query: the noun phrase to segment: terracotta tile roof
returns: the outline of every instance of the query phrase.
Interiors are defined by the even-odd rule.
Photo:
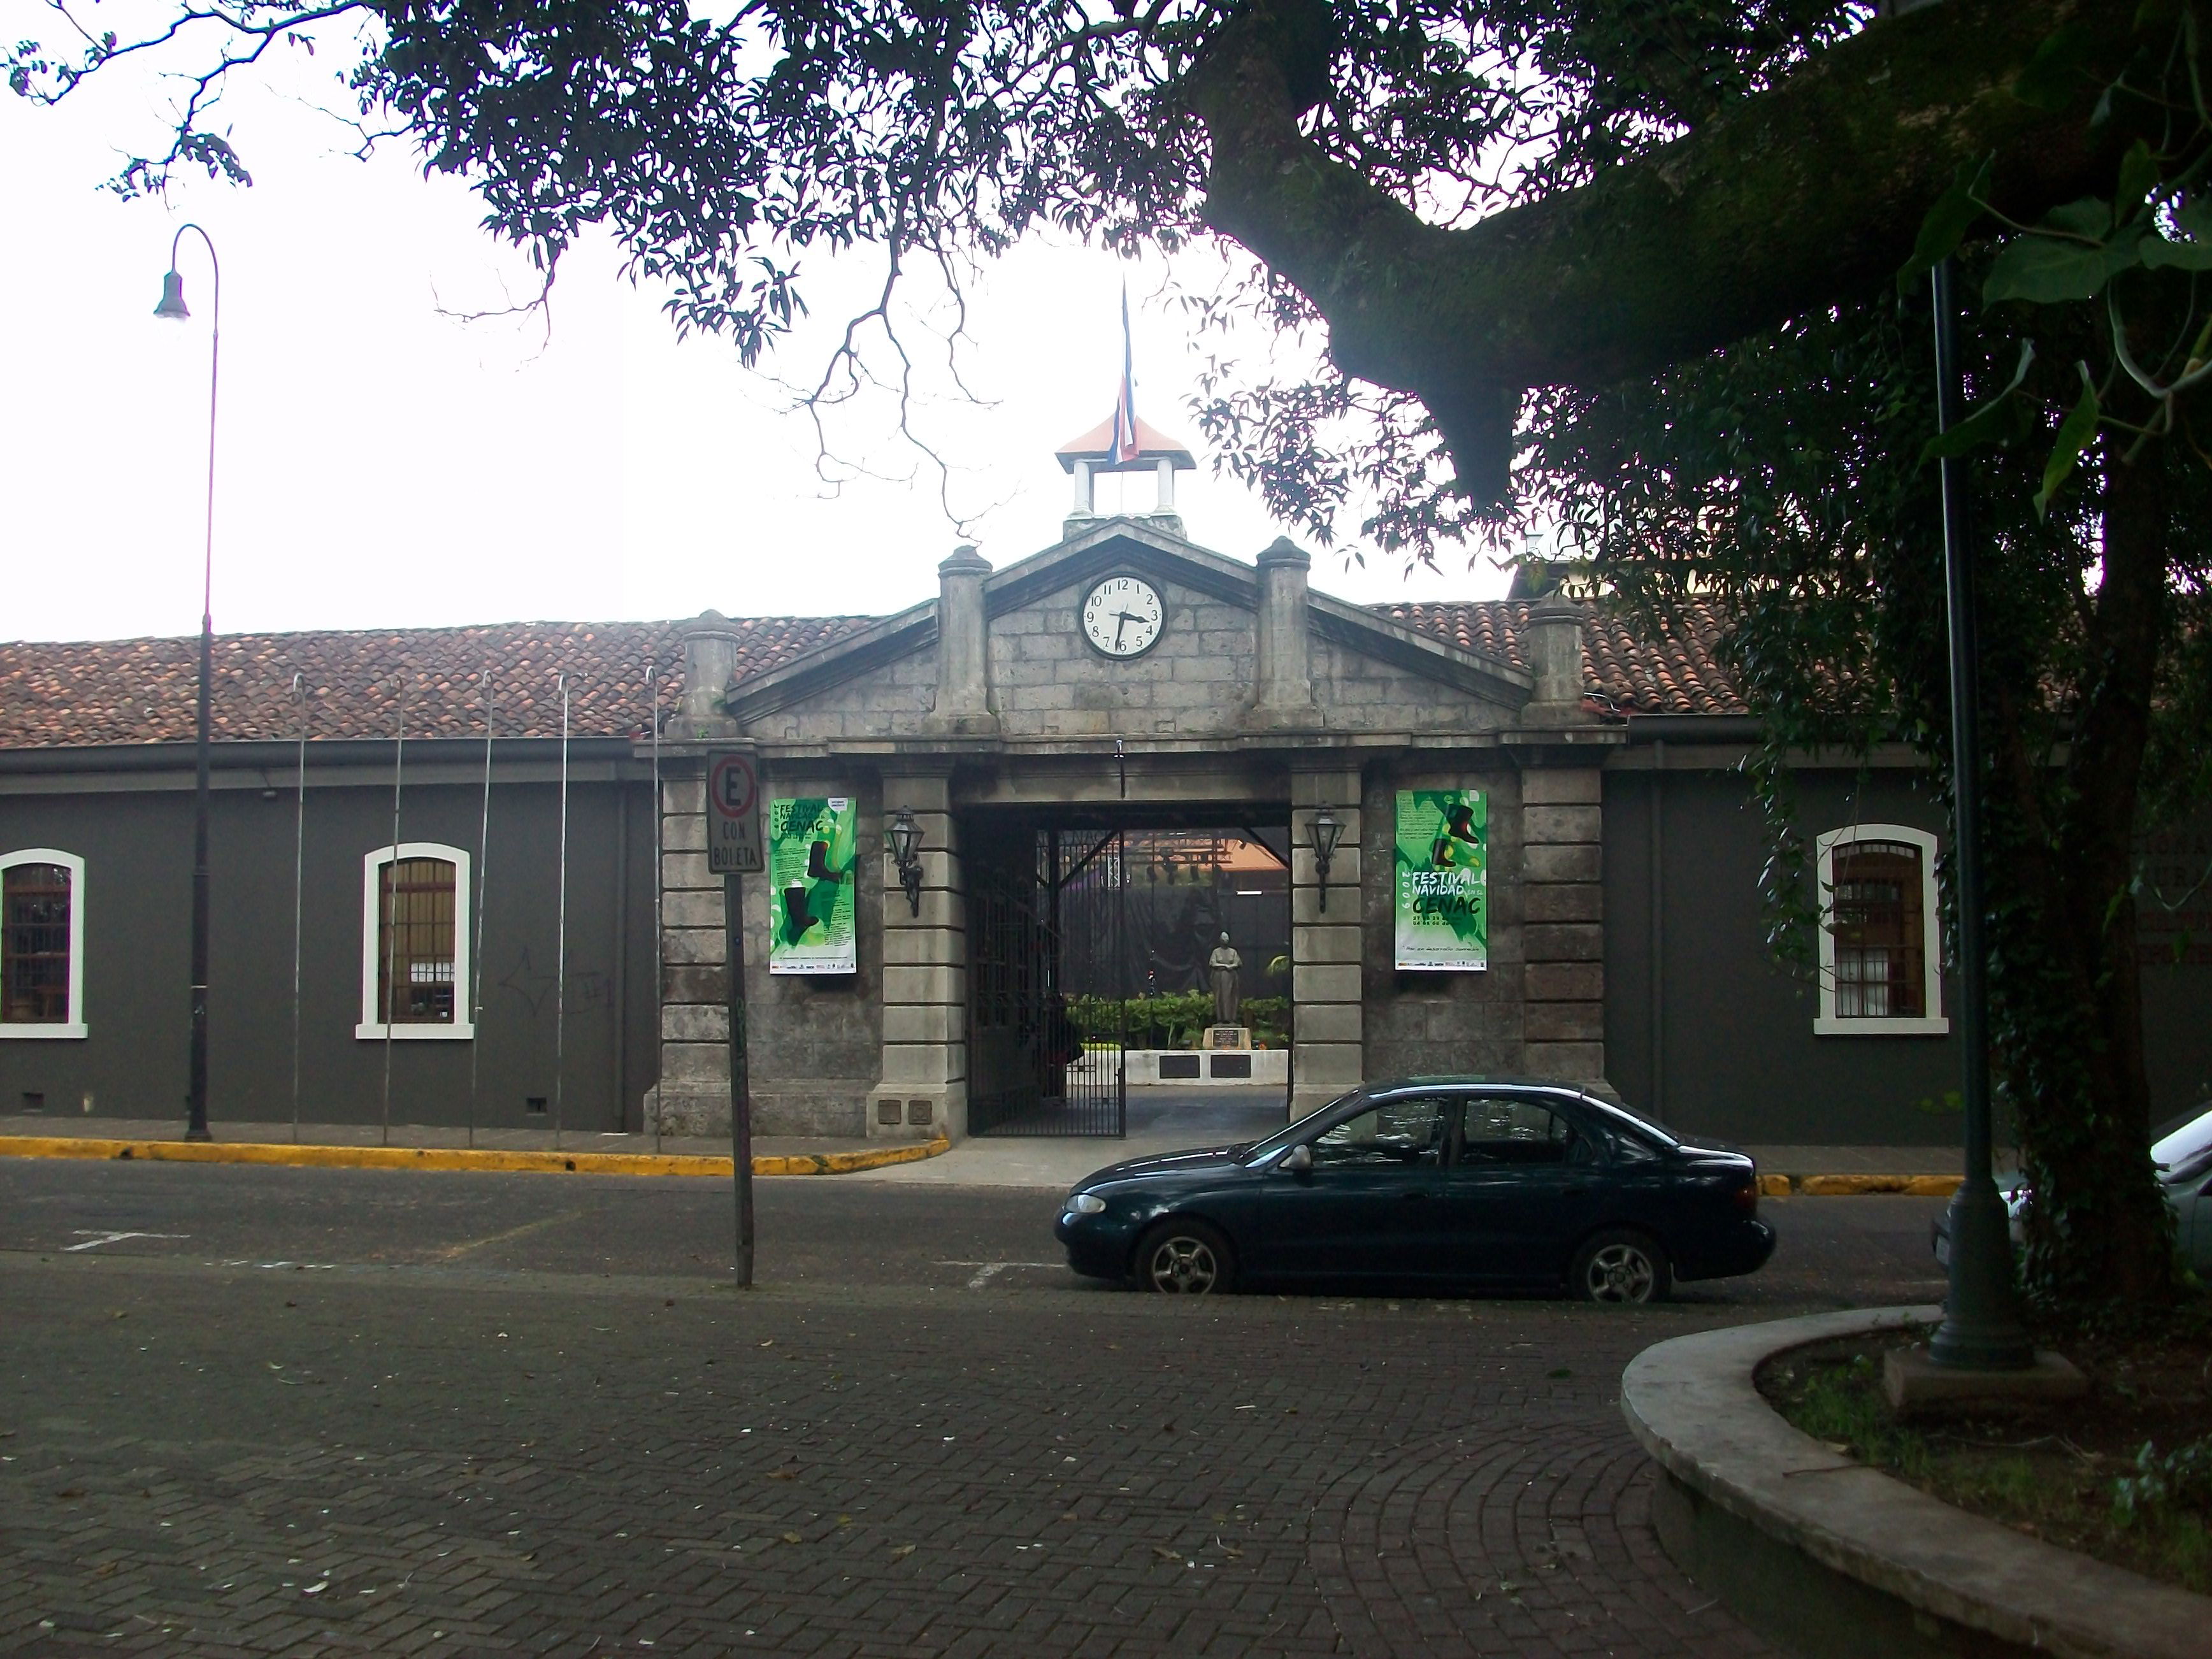
[[[674,703],[682,655],[675,623],[517,623],[466,628],[217,635],[213,728],[217,741],[295,738],[301,717],[291,691],[294,673],[301,676],[312,738],[389,738],[403,716],[409,738],[479,736],[484,729],[477,675],[491,665],[500,736],[557,737],[561,727],[557,676],[569,676],[571,732],[579,736],[646,735],[650,730],[653,671],[658,666],[663,707]],[[0,749],[191,741],[193,732],[198,639],[185,637],[66,643],[0,642]],[[1588,614],[1585,687],[1626,713],[1735,714],[1745,708],[1731,678],[1714,654],[1720,623],[1706,607],[1697,609],[1685,634],[1648,641],[1593,608]],[[1449,642],[1524,665],[1520,638],[1530,601],[1373,605],[1376,614]],[[864,617],[738,618],[740,677],[765,672],[878,619]]]
[[[1631,714],[1742,714],[1747,708],[1732,676],[1716,654],[1722,623],[1711,605],[1701,602],[1689,609],[1684,630],[1647,640],[1632,632],[1627,623],[1595,606],[1585,605],[1584,683],[1587,692],[1601,696],[1621,712]],[[1528,599],[1480,602],[1378,604],[1368,608],[1410,629],[1525,667],[1520,635],[1533,603]]]
[[[653,672],[657,665],[664,706],[679,693],[681,649],[674,623],[545,623],[459,628],[216,635],[214,655],[213,736],[219,741],[295,738],[301,714],[291,694],[294,674],[301,675],[313,738],[390,738],[403,716],[408,738],[479,736],[484,729],[477,675],[490,665],[498,735],[556,738],[562,729],[557,676],[568,676],[571,732],[577,736],[646,735],[650,730]],[[0,749],[191,741],[194,732],[198,640],[194,636],[66,643],[0,642]],[[876,619],[864,617],[738,618],[740,673],[761,672]]]

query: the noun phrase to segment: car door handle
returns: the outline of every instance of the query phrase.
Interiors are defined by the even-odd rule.
[[[1584,1195],[1589,1189],[1586,1184],[1575,1183],[1565,1186],[1561,1189],[1562,1195],[1567,1196]]]
[[[1401,1198],[1405,1200],[1425,1200],[1430,1195],[1425,1189],[1415,1188],[1401,1192]]]

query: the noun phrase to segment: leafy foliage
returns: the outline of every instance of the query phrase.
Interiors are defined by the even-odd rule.
[[[2112,1498],[2115,1516],[2124,1525],[2131,1525],[2153,1510],[2166,1509],[2192,1510],[2212,1519],[2212,1434],[2160,1454],[2153,1443],[2146,1442],[2138,1454],[2134,1472],[2114,1480]]]

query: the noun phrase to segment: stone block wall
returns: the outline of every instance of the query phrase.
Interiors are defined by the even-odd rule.
[[[758,876],[744,881],[748,1053],[754,1131],[757,1135],[859,1136],[866,1133],[868,1097],[879,1075],[883,968],[882,896],[867,834],[880,823],[880,790],[836,780],[770,777],[763,784],[772,795],[855,793],[861,830],[861,862],[856,884],[858,973],[829,977],[769,975],[768,957],[769,883]],[[729,1131],[727,981],[722,880],[706,870],[703,784],[696,775],[663,776],[661,921],[663,965],[660,1082],[646,1100],[646,1127],[678,1135],[726,1135]]]
[[[1362,811],[1358,775],[1355,771],[1297,771],[1291,776],[1291,893],[1293,1033],[1291,1115],[1295,1118],[1323,1104],[1363,1080],[1364,1018],[1362,1006],[1360,901],[1363,872],[1372,867],[1360,829],[1372,816]],[[1344,827],[1323,887],[1312,846],[1311,821],[1324,805]]]
[[[872,1138],[896,1139],[965,1136],[969,1075],[966,913],[957,820],[951,815],[948,783],[945,776],[887,778],[877,825],[902,806],[911,811],[921,831],[922,881],[918,909],[908,899],[890,857],[880,856],[884,963],[880,1080],[867,1101],[865,1130]],[[885,844],[880,826],[873,845]]]
[[[1526,1065],[1536,1076],[1593,1083],[1606,1077],[1605,1054],[1602,774],[1596,765],[1533,767],[1522,777],[1524,1016]]]
[[[1430,771],[1377,767],[1366,783],[1365,842],[1376,878],[1363,894],[1363,982],[1367,1000],[1366,1075],[1370,1081],[1409,1075],[1464,1073],[1516,1074],[1525,1072],[1523,938],[1526,884],[1523,876],[1522,776],[1513,769]],[[1401,972],[1396,969],[1394,894],[1395,795],[1400,789],[1469,787],[1488,793],[1489,875],[1489,968],[1480,972]]]

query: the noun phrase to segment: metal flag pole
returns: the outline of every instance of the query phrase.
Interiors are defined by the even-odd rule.
[[[495,708],[489,665],[480,673],[485,724],[483,795],[471,925],[471,982],[468,991],[473,1034],[471,1042],[470,1089],[466,1133],[467,1145],[472,1148],[478,1104],[479,1057],[483,1039],[481,994],[483,921],[488,873],[488,830],[492,785],[493,738]]]
[[[656,646],[649,655],[652,760],[652,810],[655,856],[652,889],[653,895],[654,1023],[656,1040],[661,1027],[660,1008],[665,975],[665,946],[659,896],[664,878],[665,854],[660,765],[661,725],[660,717],[660,671]],[[653,1127],[655,1155],[662,1150],[665,1097],[657,1086]]]
[[[554,1085],[554,1145],[556,1151],[562,1146],[563,1121],[565,1053],[566,909],[568,895],[566,876],[568,826],[569,748],[569,696],[567,674],[556,677],[561,706],[561,745],[556,982],[556,1073]]]
[[[398,934],[398,878],[400,842],[404,740],[405,678],[399,678],[397,702],[392,831],[388,855],[380,873],[380,918],[386,942],[381,1013],[384,1027],[381,1133],[383,1145],[389,1146],[393,1033],[396,1021]]]
[[[293,678],[293,696],[299,710],[297,762],[297,801],[295,811],[295,873],[292,1042],[292,1139],[296,1145],[300,1139],[301,1081],[301,1010],[303,973],[303,936],[305,761],[307,736],[307,706],[302,674],[296,672]]]

